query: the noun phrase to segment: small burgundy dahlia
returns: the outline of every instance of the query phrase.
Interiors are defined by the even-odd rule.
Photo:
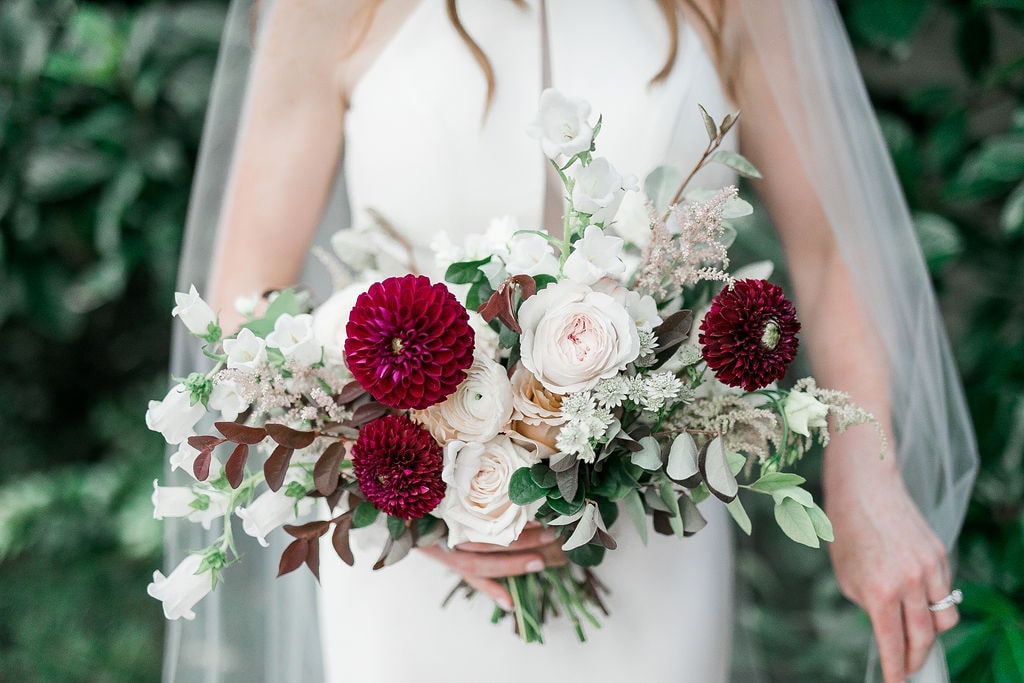
[[[792,303],[786,299],[783,290],[778,286],[767,281],[747,279],[736,282],[731,288],[725,288],[712,300],[710,309],[701,324],[699,340],[702,347],[702,356],[718,380],[728,385],[754,391],[782,378],[788,366],[796,356],[798,345],[797,333],[800,328]]]
[[[443,463],[442,449],[426,429],[412,422],[408,417],[388,415],[370,422],[361,428],[358,438],[352,449],[353,468],[361,490],[368,501],[387,514],[406,520],[421,518],[434,509],[443,499],[446,487],[441,478]]]
[[[371,286],[367,292],[359,296],[351,312],[346,328],[345,354],[346,362],[355,379],[382,404],[399,409],[423,409],[440,402],[453,392],[463,380],[473,359],[474,333],[468,322],[468,312],[442,283],[434,284],[425,276],[406,275],[386,279]]]

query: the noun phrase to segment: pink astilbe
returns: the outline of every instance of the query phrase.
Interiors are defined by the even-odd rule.
[[[662,300],[677,293],[680,288],[697,284],[701,281],[717,281],[731,283],[733,278],[725,271],[729,264],[726,245],[721,242],[725,229],[722,223],[723,213],[727,202],[736,197],[738,192],[736,187],[726,187],[707,200],[674,206],[666,218],[651,211],[651,238],[636,279],[636,289],[642,294],[647,294]],[[679,230],[671,231],[668,221],[674,221]]]

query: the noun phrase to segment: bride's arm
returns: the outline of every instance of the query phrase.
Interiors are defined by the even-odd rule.
[[[906,492],[891,446],[884,459],[878,457],[878,439],[871,429],[862,427],[834,436],[823,461],[826,507],[835,527],[835,542],[829,547],[842,592],[869,613],[879,646],[886,681],[901,681],[921,667],[937,634],[951,628],[958,620],[955,608],[932,613],[927,607],[950,592],[950,572],[945,550]],[[737,92],[743,112],[742,150],[765,175],[756,185],[776,224],[788,259],[806,344],[816,377],[824,384],[848,392],[856,402],[879,417],[892,445],[888,375],[883,348],[862,301],[855,291],[829,225],[775,103],[768,84],[755,59],[741,59]]]
[[[241,319],[233,309],[234,298],[294,284],[328,197],[341,151],[344,109],[340,73],[345,42],[342,27],[348,26],[353,4],[336,0],[290,0],[276,3],[259,38],[219,230],[208,295],[227,330],[234,328]]]

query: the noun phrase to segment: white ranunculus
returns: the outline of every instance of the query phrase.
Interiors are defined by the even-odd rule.
[[[497,359],[499,350],[499,335],[483,318],[480,314],[475,311],[468,311],[469,317],[469,324],[474,332],[474,351],[487,357],[493,359]]]
[[[302,314],[295,316],[288,314],[281,314],[275,322],[274,331],[267,335],[266,341],[268,346],[278,348],[286,358],[305,366],[312,365],[321,359],[323,350],[316,338],[313,331],[313,317],[309,314]]]
[[[564,394],[589,390],[601,379],[613,377],[638,357],[640,342],[637,328],[627,310],[611,296],[567,280],[547,287],[525,301],[519,309],[519,322],[523,331],[521,338],[521,361],[549,391]]]
[[[592,286],[593,290],[605,293],[613,297],[616,301],[624,306],[639,330],[651,331],[663,322],[658,310],[657,303],[650,295],[642,295],[635,291],[627,289],[613,280],[605,278],[597,282]]]
[[[150,430],[161,433],[168,444],[179,444],[192,435],[195,426],[205,413],[205,408],[200,401],[191,406],[191,396],[189,391],[180,383],[170,389],[162,401],[150,401],[145,417],[147,426]]]
[[[217,324],[217,317],[213,310],[200,296],[193,284],[188,293],[175,292],[175,299],[176,305],[172,310],[172,315],[180,318],[193,335],[204,337],[209,333],[210,326]]]
[[[238,415],[246,410],[250,404],[240,393],[240,386],[234,380],[219,380],[214,385],[208,403],[210,408],[221,412],[221,420],[228,421],[234,421]]]
[[[592,223],[606,224],[614,218],[627,190],[634,190],[637,186],[635,176],[621,176],[605,157],[597,157],[589,165],[577,169],[573,172],[574,182],[572,193],[572,203],[575,210],[591,215]]]
[[[311,510],[313,503],[312,499],[308,498],[296,499],[285,494],[285,487],[276,492],[267,490],[255,499],[249,506],[237,508],[235,513],[243,522],[243,529],[245,533],[256,538],[261,545],[265,547],[269,545],[266,539],[267,534],[282,525],[306,514]]]
[[[441,476],[447,485],[445,497],[433,514],[444,520],[449,529],[448,544],[453,547],[462,542],[480,542],[506,546],[517,539],[528,521],[533,518],[542,501],[526,506],[512,504],[508,495],[509,482],[515,470],[539,462],[534,444],[516,441],[505,435],[500,435],[486,443],[449,442],[444,448],[444,468]]]
[[[212,590],[213,584],[212,576],[209,570],[197,573],[202,560],[202,556],[190,554],[166,577],[159,571],[154,572],[153,581],[147,588],[148,594],[163,603],[165,618],[172,619],[184,618],[191,620],[195,618],[193,607]]]
[[[542,91],[537,117],[527,130],[530,136],[539,139],[545,155],[551,159],[556,159],[563,155],[569,157],[589,150],[593,140],[593,129],[587,121],[590,113],[590,103],[578,98],[571,98],[552,88]]]
[[[344,347],[346,335],[346,328],[351,311],[360,295],[366,292],[371,283],[365,282],[357,282],[349,285],[334,294],[313,312],[313,330],[316,340],[324,348],[324,359],[326,363],[344,364]]]
[[[532,276],[543,274],[548,275],[556,275],[559,268],[559,261],[552,249],[551,243],[540,235],[529,233],[522,233],[512,237],[509,243],[509,255],[506,261],[506,268],[509,275],[515,275],[524,274]]]
[[[234,339],[224,339],[223,344],[224,350],[227,355],[227,368],[240,368],[257,369],[266,362],[266,341],[255,334],[248,328],[242,328]]]
[[[820,428],[827,427],[828,406],[822,403],[808,393],[791,390],[783,404],[783,410],[790,430],[804,436],[810,436],[810,428]]]
[[[186,517],[192,522],[201,524],[204,529],[210,529],[212,521],[224,516],[228,510],[229,500],[228,495],[213,489],[198,491],[191,487],[173,486],[159,486],[158,480],[154,480],[154,489],[151,499],[154,509],[154,520],[175,517]],[[201,500],[205,507],[194,505]]]
[[[624,275],[625,265],[622,259],[623,239],[612,236],[606,236],[601,228],[595,225],[590,225],[585,229],[583,237],[574,243],[572,252],[564,264],[563,273],[566,278],[584,285],[591,285],[605,277],[615,278]]]
[[[485,442],[489,441],[508,425],[512,417],[513,407],[512,389],[505,368],[490,358],[477,352],[464,380],[455,391],[442,402],[413,413],[414,418],[428,428],[434,438],[441,444],[454,440]]]

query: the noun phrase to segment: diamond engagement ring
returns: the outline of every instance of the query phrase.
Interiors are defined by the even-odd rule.
[[[963,599],[963,595],[960,589],[954,589],[951,593],[934,603],[929,604],[929,610],[935,612],[940,611],[961,603]]]

